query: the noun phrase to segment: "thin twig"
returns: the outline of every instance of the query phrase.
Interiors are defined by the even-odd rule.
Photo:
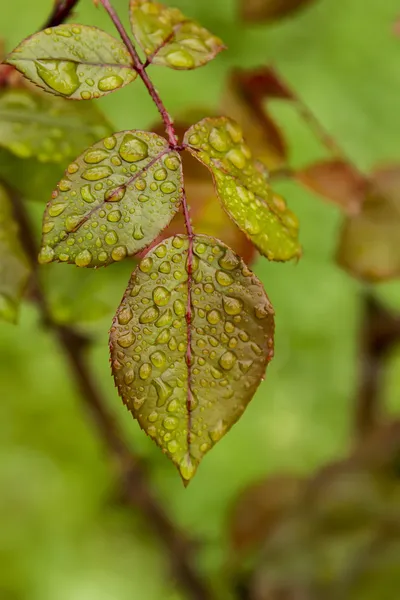
[[[379,423],[381,418],[382,382],[387,357],[396,343],[400,343],[400,316],[394,315],[387,310],[369,293],[365,293],[363,298],[364,302],[360,346],[358,386],[355,407],[355,419],[354,428],[358,439],[362,439],[372,432]]]
[[[74,8],[78,4],[79,0],[57,0],[54,5],[53,10],[46,22],[41,29],[45,29],[49,27],[54,27],[59,25],[63,23],[72,13]]]
[[[174,525],[153,493],[145,470],[126,442],[124,441],[112,415],[108,410],[106,401],[96,384],[95,379],[87,362],[85,353],[88,341],[72,328],[57,323],[54,319],[38,274],[36,241],[25,207],[18,193],[2,182],[8,190],[13,204],[15,218],[19,226],[21,242],[32,268],[33,291],[43,322],[55,336],[68,362],[77,387],[80,392],[82,400],[119,472],[121,487],[127,502],[141,511],[146,518],[146,521],[165,546],[174,577],[191,600],[213,600],[213,594],[195,566],[193,551],[193,546],[180,530]]]

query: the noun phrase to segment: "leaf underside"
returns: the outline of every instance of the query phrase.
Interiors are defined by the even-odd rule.
[[[240,126],[234,121],[225,117],[203,119],[186,132],[184,140],[192,154],[208,168],[212,173],[217,193],[227,213],[254,244],[260,252],[270,260],[285,261],[301,255],[301,249],[298,239],[298,221],[296,216],[288,209],[284,200],[273,192],[267,183],[267,176],[264,166],[253,159],[249,147],[245,144]]]
[[[273,22],[280,19],[291,16],[299,11],[315,0],[240,0],[240,7],[242,18],[246,21],[259,23],[260,21]]]
[[[86,100],[100,97],[124,86],[133,81],[137,75],[133,67],[132,58],[123,43],[98,28],[82,25],[64,24],[37,33],[26,39],[7,57],[6,62],[16,67],[24,76],[47,92],[73,99]]]
[[[152,63],[180,70],[188,70],[204,65],[213,59],[224,47],[221,40],[195,22],[188,19],[176,8],[169,8],[159,3],[146,0],[131,0],[130,9],[130,15],[133,34],[147,56],[151,57]]]
[[[168,224],[178,209],[182,198],[182,167],[179,154],[171,150],[165,139],[153,133],[134,130],[119,132],[95,144],[70,164],[46,208],[42,226],[43,237],[39,261],[44,264],[55,260],[72,263],[84,267],[104,266],[134,254],[151,243]]]
[[[237,255],[220,241],[204,235],[194,236],[192,275],[188,276],[188,237],[179,235],[163,241],[144,257],[135,271],[113,322],[110,334],[110,348],[113,374],[121,397],[140,425],[177,467],[186,486],[194,475],[201,459],[238,419],[251,399],[264,374],[266,366],[273,356],[274,312],[260,282]],[[188,316],[188,293],[190,297],[191,317]]]
[[[17,226],[13,219],[11,204],[7,194],[3,187],[0,186],[0,318],[14,323],[17,320],[19,303],[29,275],[29,269],[28,262],[21,247],[19,239]]]
[[[0,144],[19,158],[35,158],[43,163],[58,163],[73,158],[85,148],[96,141],[103,138],[110,133],[110,127],[103,115],[92,105],[84,103],[72,103],[58,97],[26,89],[9,89],[0,94]]]

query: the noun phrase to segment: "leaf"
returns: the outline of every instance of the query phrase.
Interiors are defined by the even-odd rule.
[[[114,320],[110,335],[112,369],[121,397],[141,426],[178,468],[185,485],[189,483],[203,457],[240,417],[256,390],[273,353],[274,313],[260,282],[237,255],[220,241],[203,235],[195,235],[191,280],[188,276],[188,236],[176,236],[161,243],[145,256],[134,273]],[[190,315],[188,311],[188,293],[190,297]]]
[[[249,147],[244,143],[242,130],[236,122],[225,117],[203,119],[186,132],[184,140],[192,154],[206,166],[212,173],[217,193],[227,213],[254,244],[260,252],[270,260],[285,261],[301,255],[301,248],[298,241],[298,221],[294,214],[287,208],[284,200],[273,193],[267,182],[265,170],[260,164],[253,160]]]
[[[45,264],[54,260],[72,263],[82,267],[93,267],[104,266],[134,254],[151,243],[168,224],[179,207],[182,195],[182,167],[179,154],[171,150],[167,141],[153,133],[134,130],[119,132],[95,144],[73,162],[69,166],[47,206],[44,216],[42,246],[38,261]]]
[[[169,8],[157,2],[152,2],[148,0],[131,0],[130,7],[130,17],[133,34],[147,56],[152,63],[180,70],[192,69],[203,65],[214,59],[216,55],[225,48],[221,40],[195,22],[188,19],[176,8]]]
[[[241,15],[244,20],[248,22],[253,22],[257,23],[261,21],[271,22],[290,16],[309,5],[313,0],[240,0],[240,5]]]
[[[304,481],[299,477],[291,475],[277,475],[251,485],[242,492],[235,503],[230,525],[231,545],[236,552],[247,551],[255,546],[260,546],[282,520],[288,516],[289,511],[293,509],[300,499],[304,489]]]
[[[346,162],[339,159],[333,159],[315,163],[297,172],[297,179],[304,185],[312,191],[335,203],[343,209],[347,214],[356,214],[360,211],[366,190],[366,180],[356,169]]]
[[[0,93],[0,145],[20,158],[35,158],[42,162],[62,162],[74,157],[89,145],[110,133],[110,127],[102,113],[91,104],[81,103],[72,103],[57,97],[24,89],[10,89]]]
[[[0,185],[0,318],[13,323],[17,322],[19,303],[26,285],[30,271],[29,266],[18,237],[18,229],[13,217],[12,209],[10,200],[4,188]]]
[[[259,94],[259,86],[255,85],[255,78],[249,78],[243,71],[235,70],[230,77],[220,105],[225,115],[237,121],[246,134],[246,138],[252,153],[256,156],[270,169],[277,169],[286,164],[288,157],[286,142],[281,131],[264,107],[264,94]]]
[[[342,229],[337,256],[338,263],[355,276],[368,281],[382,281],[400,276],[400,247],[399,242],[400,220],[400,169],[397,165],[375,172],[370,179],[370,186],[359,214],[347,218]]]
[[[7,58],[5,62],[16,67],[24,76],[47,92],[73,99],[86,100],[103,96],[130,83],[136,78],[137,74],[133,67],[132,58],[123,44],[99,28],[82,25],[64,24],[36,33],[22,42]]]

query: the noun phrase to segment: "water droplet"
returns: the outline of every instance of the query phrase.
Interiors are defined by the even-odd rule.
[[[105,236],[105,240],[106,244],[111,245],[112,245],[118,242],[118,238],[117,234],[113,231],[109,231]]]
[[[159,414],[155,411],[153,411],[149,414],[148,419],[151,423],[157,422]]]
[[[144,363],[140,366],[139,371],[139,377],[143,380],[145,380],[149,378],[152,372],[152,367],[150,363]]]
[[[82,178],[89,181],[97,181],[105,178],[110,176],[113,172],[110,166],[99,166],[97,167],[93,167],[85,170],[82,174]]]
[[[252,366],[253,362],[252,360],[244,360],[239,362],[239,366],[241,370],[243,373],[247,373],[251,366]]]
[[[134,369],[130,369],[128,370],[127,370],[124,376],[124,381],[126,385],[131,385],[133,382],[135,378],[135,374],[133,370]]]
[[[142,228],[140,224],[136,223],[135,222],[133,233],[133,238],[138,241],[143,239],[144,237],[144,233]]]
[[[88,151],[84,156],[84,161],[88,164],[96,164],[104,160],[109,155],[107,151],[102,149],[96,148],[98,149],[93,149]]]
[[[177,441],[176,440],[172,440],[168,442],[167,447],[168,451],[172,454],[176,453],[178,451],[179,447],[179,445]]]
[[[83,250],[76,256],[75,260],[75,264],[80,267],[85,267],[89,265],[92,259],[92,257],[91,253],[87,250]]]
[[[170,52],[166,55],[166,61],[173,67],[179,69],[189,69],[194,68],[195,64],[193,56],[187,51],[183,49],[178,49]]]
[[[201,243],[200,243],[196,245],[195,250],[196,253],[201,255],[202,253],[203,255],[207,248],[205,244]]]
[[[104,196],[105,201],[110,202],[117,202],[123,199],[125,195],[126,191],[126,187],[124,185],[111,189],[107,190]]]
[[[220,366],[225,370],[231,370],[235,364],[237,359],[236,355],[233,353],[229,351],[227,351],[220,357],[219,362]]]
[[[153,266],[153,261],[151,257],[144,257],[139,264],[139,269],[144,273],[149,273],[151,270]]]
[[[220,440],[223,436],[226,431],[226,426],[222,420],[219,420],[215,427],[211,430],[209,434],[212,440],[212,441],[216,442]]]
[[[116,136],[112,136],[108,137],[103,140],[103,145],[109,150],[113,150],[116,145],[117,141],[115,137]]]
[[[65,192],[70,190],[72,186],[72,183],[67,179],[63,179],[59,182],[58,186],[59,190],[63,192]]]
[[[223,306],[226,313],[231,316],[240,314],[240,313],[243,309],[243,304],[242,300],[235,298],[227,296],[223,296]]]
[[[167,261],[165,261],[160,264],[159,269],[158,269],[160,273],[166,274],[170,273],[171,269],[171,264]]]
[[[269,315],[273,314],[273,310],[271,306],[269,304],[265,303],[261,303],[255,307],[255,314],[258,319],[263,319],[265,318]]]
[[[166,365],[166,356],[164,352],[160,351],[155,351],[157,352],[152,353],[150,357],[150,359],[152,363],[155,367],[160,368],[160,369]]]
[[[112,75],[101,78],[98,83],[98,89],[101,91],[106,92],[114,90],[119,88],[123,85],[124,81],[120,76],[116,75]]]
[[[167,328],[160,333],[156,339],[156,343],[159,344],[166,344],[169,340],[171,335],[169,330]]]
[[[234,143],[240,143],[243,139],[243,133],[241,127],[235,122],[231,120],[228,120],[226,124],[226,129],[228,132],[231,138]]]
[[[196,468],[189,455],[187,453],[184,458],[181,461],[179,465],[179,469],[182,477],[184,480],[189,481],[194,476],[196,469]]]
[[[169,181],[166,181],[161,184],[160,189],[163,193],[168,194],[170,194],[177,190],[175,183]]]
[[[153,294],[153,300],[156,305],[161,306],[165,306],[169,302],[171,295],[171,293],[165,287],[159,286],[154,289]]]
[[[212,366],[210,370],[212,375],[215,379],[220,379],[223,377],[223,373],[214,367]]]
[[[95,201],[95,197],[92,195],[91,191],[90,184],[87,184],[80,188],[80,190],[81,196],[84,201],[88,203],[91,203]]]
[[[158,327],[163,327],[170,326],[172,322],[173,317],[171,309],[167,309],[160,317],[156,322],[155,325]]]
[[[122,215],[120,211],[118,210],[113,210],[115,211],[111,211],[107,216],[107,220],[110,222],[114,223],[119,222],[122,217]]]
[[[57,203],[55,204],[51,204],[49,207],[48,212],[51,217],[56,217],[60,215],[65,209],[67,205],[67,203]]]
[[[170,416],[169,416],[165,418],[163,422],[163,426],[166,427],[164,428],[170,431],[175,429],[177,428],[179,423],[177,418]]]
[[[207,321],[211,324],[216,324],[222,319],[218,310],[216,310],[214,309],[207,313]]]
[[[133,314],[131,309],[128,305],[128,307],[124,307],[118,314],[118,322],[122,325],[126,325],[133,318]]]
[[[262,352],[262,348],[255,343],[251,341],[250,346],[252,350],[257,356],[261,356],[263,351]]]
[[[135,162],[142,160],[148,156],[148,145],[143,141],[137,137],[130,133],[127,133],[124,137],[122,142],[120,146],[119,153],[123,160],[130,163]]]
[[[114,261],[120,261],[124,259],[127,255],[127,250],[125,246],[117,246],[112,250],[111,255]]]
[[[225,130],[220,128],[213,128],[210,133],[209,138],[209,143],[216,151],[221,152],[226,152],[231,144],[231,140]]]
[[[246,166],[247,161],[245,156],[242,151],[236,148],[232,148],[226,155],[226,156],[231,163],[237,168],[241,170],[242,169]]]
[[[217,271],[216,276],[215,276],[217,281],[220,285],[225,287],[231,285],[233,282],[233,278],[229,274],[224,271]]]
[[[257,219],[256,215],[248,215],[248,217],[246,218],[244,227],[246,231],[249,235],[257,235],[261,230],[259,221]]]
[[[180,317],[184,316],[186,313],[186,308],[184,304],[181,300],[175,300],[173,306],[175,314]]]
[[[156,306],[151,306],[144,310],[144,311],[140,316],[138,321],[142,324],[147,324],[152,322],[156,320],[159,316],[159,310]]]
[[[170,412],[176,412],[179,408],[179,402],[175,399],[174,399],[170,401],[167,407],[167,411]]]
[[[120,336],[117,341],[119,345],[120,346],[124,348],[128,348],[134,344],[136,337],[134,333],[130,331]]]
[[[80,82],[77,73],[77,64],[70,61],[66,61],[47,59],[44,59],[35,61],[35,65],[37,73],[44,83],[52,89],[62,95],[71,96],[80,86]]]
[[[165,159],[164,163],[165,165],[169,170],[176,171],[179,167],[181,163],[178,157],[176,156],[169,156]]]
[[[162,168],[161,168],[154,172],[154,179],[156,179],[158,181],[164,181],[167,177],[167,173],[166,169]]]
[[[157,406],[163,406],[170,396],[172,395],[173,389],[169,384],[165,382],[159,377],[153,380],[152,383],[154,385],[158,397]]]
[[[53,259],[55,254],[53,249],[49,246],[45,246],[41,248],[38,258],[39,263],[42,264],[50,263]]]
[[[54,227],[54,222],[50,221],[46,221],[48,222],[43,223],[42,230],[43,234],[46,234],[50,232]]]
[[[73,232],[79,225],[82,221],[82,217],[78,215],[70,215],[66,218],[65,222],[65,226],[67,231],[69,232]]]

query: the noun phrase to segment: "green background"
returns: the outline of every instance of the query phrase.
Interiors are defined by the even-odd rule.
[[[144,434],[123,407],[110,376],[107,347],[108,328],[129,276],[129,263],[94,273],[66,265],[49,266],[47,275],[56,278],[59,318],[79,317],[96,342],[89,356],[99,385],[137,454],[142,455],[160,499],[192,537],[204,540],[199,551],[200,566],[215,577],[224,561],[229,510],[238,490],[255,479],[277,471],[309,473],[326,461],[344,454],[350,445],[357,362],[357,331],[361,320],[360,285],[337,267],[333,261],[341,219],[340,211],[290,183],[278,186],[300,219],[304,256],[298,264],[272,264],[259,259],[254,266],[276,310],[276,354],[265,379],[242,419],[204,460],[192,484],[185,490],[174,468]],[[78,600],[177,599],[181,597],[167,579],[167,553],[149,534],[148,524],[134,511],[122,508],[109,460],[83,411],[58,346],[43,329],[35,307],[23,305],[19,327],[0,323],[0,593],[13,600]],[[234,66],[259,66],[271,60],[361,169],[400,160],[400,40],[393,32],[399,7],[398,0],[320,0],[294,19],[274,26],[245,27],[238,19],[234,0],[176,0],[174,4],[222,37],[229,48],[207,67],[187,73],[152,67],[150,73],[172,115],[194,108],[215,109],[228,74]],[[97,102],[118,130],[149,127],[158,117],[142,84],[138,82]],[[0,31],[9,50],[41,25],[51,9],[51,0],[2,2],[0,8]],[[294,164],[301,165],[324,154],[290,107],[272,107],[288,135]],[[392,413],[400,407],[400,354],[391,358],[385,384],[385,400]],[[102,10],[94,8],[90,0],[81,0],[75,20],[112,31]],[[400,286],[393,283],[377,286],[377,293],[392,306],[400,309]],[[121,15],[127,13],[127,0],[114,0]],[[38,225],[43,206],[29,207]]]

